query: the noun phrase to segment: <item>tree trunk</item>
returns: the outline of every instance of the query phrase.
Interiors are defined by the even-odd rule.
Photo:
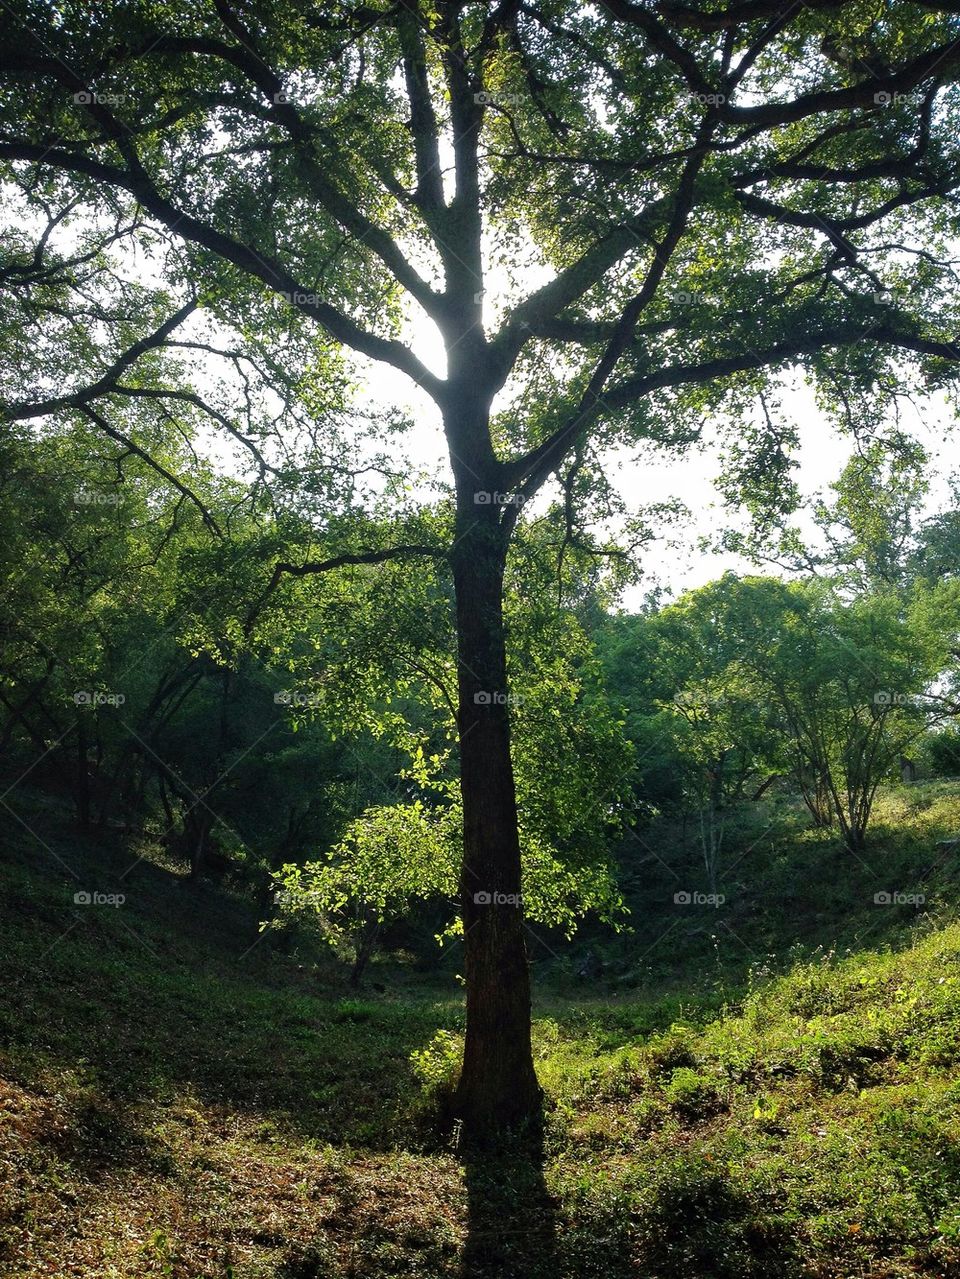
[[[816,827],[825,829],[834,826],[834,808],[829,785],[824,776],[823,771],[815,766],[799,763],[795,770],[795,775],[801,794]]]
[[[866,848],[865,826],[859,823],[849,825],[844,833],[844,839],[845,845],[848,851],[855,854],[859,854],[864,852]]]
[[[358,930],[355,940],[355,956],[349,978],[349,984],[355,988],[359,987],[364,973],[375,950],[381,929],[380,923],[375,917],[364,920]]]
[[[203,804],[199,803],[187,810],[183,819],[183,837],[185,851],[190,863],[190,879],[198,880],[202,874],[206,863],[209,839],[213,824],[212,816]]]
[[[75,799],[79,825],[84,830],[91,828],[91,808],[88,763],[88,752],[89,746],[86,722],[83,711],[79,711],[76,720],[77,734],[76,757],[76,780]]]
[[[498,1131],[517,1128],[539,1115],[542,1095],[533,1066],[530,1031],[531,1004],[521,896],[521,864],[515,791],[510,746],[502,592],[507,540],[498,523],[496,506],[478,506],[460,513],[456,548],[453,556],[458,636],[459,728],[464,828],[464,851],[461,886],[466,971],[466,1038],[463,1068],[454,1104],[468,1141],[476,1143],[494,1139]]]

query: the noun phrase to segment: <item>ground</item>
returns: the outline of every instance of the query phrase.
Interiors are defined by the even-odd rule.
[[[633,932],[589,943],[603,963],[599,977],[582,980],[555,937],[536,941],[535,1051],[549,1106],[541,1146],[470,1157],[438,1118],[453,1078],[463,1020],[455,954],[430,968],[383,957],[360,992],[350,992],[339,964],[291,935],[259,932],[264,909],[225,885],[192,886],[149,840],[77,835],[57,805],[21,788],[2,839],[0,1077],[0,1276],[94,1279],[378,1279],[382,1276],[573,1277],[894,1279],[960,1275],[960,931],[954,849],[938,843],[960,832],[960,786],[944,783],[889,791],[862,866],[844,856],[831,832],[809,832],[798,809],[773,805],[755,829],[732,832],[743,855],[724,881],[726,904],[699,910],[672,902],[676,878],[693,874],[675,855],[677,832],[647,830],[631,890]],[[125,896],[121,904],[74,902],[77,891]]]

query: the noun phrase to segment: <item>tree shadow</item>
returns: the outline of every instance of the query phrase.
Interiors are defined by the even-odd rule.
[[[467,1148],[463,1153],[467,1200],[467,1232],[460,1273],[463,1279],[554,1279],[557,1273],[557,1200],[549,1193],[544,1176],[545,1151],[542,1119],[528,1133],[491,1148]]]
[[[70,1102],[91,1098],[91,1113],[72,1122],[65,1152],[85,1164],[135,1156],[142,1106],[227,1106],[247,1116],[252,1140],[274,1140],[280,1134],[382,1150],[420,1140],[411,1106],[419,1091],[409,1058],[437,1030],[438,1020],[457,1017],[460,996],[452,981],[450,995],[435,986],[410,992],[357,995],[323,960],[284,946],[289,934],[260,932],[261,906],[219,886],[188,881],[107,833],[78,837],[55,816],[43,821],[27,815],[48,852],[40,858],[26,841],[0,830],[0,868],[6,885],[0,919],[4,942],[0,956],[0,1064],[10,1077],[35,1088],[50,1070],[75,1080]],[[124,897],[120,906],[78,904],[75,895],[80,888]]]

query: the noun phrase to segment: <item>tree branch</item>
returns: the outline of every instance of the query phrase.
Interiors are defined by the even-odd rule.
[[[218,538],[223,539],[222,531],[214,518],[198,496],[185,484],[131,439],[110,425],[102,415],[88,405],[82,405],[79,410],[104,433],[117,442],[122,444],[170,483],[199,510],[204,523]]]
[[[195,299],[191,299],[175,312],[154,331],[132,345],[120,355],[102,376],[89,386],[78,391],[44,400],[5,407],[3,411],[8,420],[23,420],[46,415],[63,409],[81,408],[91,401],[114,391],[119,378],[146,353],[162,347],[169,336],[183,321],[197,309],[198,304]]]
[[[387,363],[403,372],[439,402],[444,386],[403,343],[371,334],[344,313],[322,300],[299,281],[277,260],[231,237],[180,209],[160,193],[140,165],[129,145],[124,146],[133,166],[125,169],[105,164],[59,146],[48,146],[20,141],[0,141],[0,159],[29,161],[38,165],[82,174],[102,183],[129,191],[152,217],[182,238],[209,250],[279,293],[293,306],[319,322],[336,340],[369,357]]]
[[[245,633],[249,635],[256,620],[266,603],[285,575],[300,577],[328,572],[345,566],[374,565],[397,559],[424,557],[445,561],[449,558],[448,551],[442,548],[416,544],[411,544],[385,548],[343,553],[321,561],[308,561],[298,565],[282,561],[275,565],[267,587],[251,609],[245,625]]]

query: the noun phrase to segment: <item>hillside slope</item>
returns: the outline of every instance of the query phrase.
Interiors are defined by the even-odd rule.
[[[0,1275],[97,1279],[346,1279],[364,1275],[676,1278],[960,1276],[960,926],[951,918],[949,866],[941,859],[929,909],[874,931],[883,948],[808,955],[780,976],[752,961],[739,988],[672,983],[669,993],[584,988],[573,1002],[547,984],[537,998],[536,1051],[551,1102],[541,1159],[515,1153],[466,1161],[431,1122],[458,1053],[462,1003],[453,972],[420,979],[384,966],[386,985],[357,999],[329,963],[260,934],[257,906],[212,885],[194,890],[150,846],[77,839],[38,795],[22,804],[4,834],[0,1019]],[[957,789],[943,786],[887,798],[877,840],[909,883],[956,816]],[[73,902],[77,891],[125,896],[123,904]]]

